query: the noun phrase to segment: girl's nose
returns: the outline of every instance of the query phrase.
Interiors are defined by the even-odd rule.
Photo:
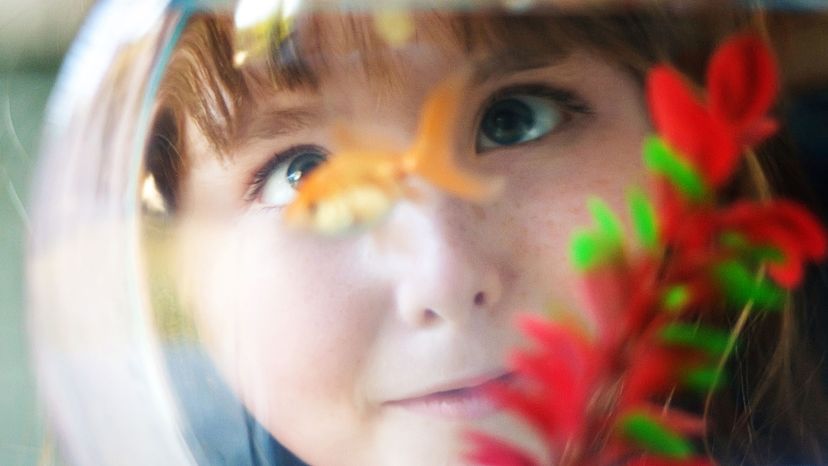
[[[485,221],[478,220],[475,210],[480,208],[457,200],[445,199],[435,202],[400,203],[383,232],[385,244],[384,256],[392,261],[396,311],[398,316],[405,324],[416,327],[429,327],[444,324],[462,326],[477,315],[491,312],[497,307],[503,292],[503,280],[494,254],[498,246],[488,231]]]

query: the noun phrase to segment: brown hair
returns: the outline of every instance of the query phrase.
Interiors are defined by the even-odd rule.
[[[175,209],[178,182],[186,173],[186,150],[183,146],[185,119],[190,119],[221,154],[236,144],[258,94],[269,89],[316,88],[325,61],[307,62],[300,51],[345,48],[370,51],[379,63],[390,59],[387,47],[364,16],[316,17],[308,20],[306,34],[272,42],[263,60],[240,67],[234,67],[234,28],[229,17],[203,15],[192,18],[173,55],[159,94],[159,108],[145,166],[155,179],[170,209]],[[727,324],[741,327],[741,342],[728,363],[730,382],[712,398],[706,409],[709,427],[706,443],[710,455],[725,464],[764,464],[823,461],[823,451],[828,445],[828,411],[819,366],[814,361],[813,316],[806,302],[822,295],[812,286],[791,296],[788,309],[781,313],[750,313],[726,316]],[[757,22],[756,17],[745,12],[722,10],[691,17],[672,17],[661,9],[643,9],[601,14],[504,16],[462,14],[451,16],[418,13],[432,26],[418,29],[417,34],[454,42],[471,55],[481,48],[496,49],[517,44],[526,52],[564,53],[576,46],[590,49],[628,69],[642,84],[645,70],[656,61],[669,60],[692,78],[700,82],[709,52],[727,33]],[[790,149],[781,136],[764,145],[751,160],[758,162],[758,171],[745,167],[742,186],[734,186],[735,192],[770,190],[771,195],[802,197],[791,189],[797,176],[791,166]],[[394,74],[394,66],[370,66],[369,79],[378,79],[393,85],[405,78]],[[343,34],[346,44],[327,43],[322,30],[337,27]]]

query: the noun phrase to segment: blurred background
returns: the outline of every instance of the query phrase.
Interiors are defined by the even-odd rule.
[[[22,261],[27,220],[26,209],[30,176],[35,163],[44,109],[63,56],[93,0],[0,0],[0,466],[32,465],[49,462],[49,458],[42,458],[44,433],[32,377],[27,364],[27,349],[23,310],[24,306]]]

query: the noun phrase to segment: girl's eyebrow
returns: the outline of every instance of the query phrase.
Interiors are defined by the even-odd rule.
[[[536,69],[548,67],[566,58],[566,54],[558,51],[549,52],[542,54],[534,54],[516,53],[513,49],[496,54],[490,56],[483,60],[476,63],[473,67],[471,82],[472,86],[480,85],[491,80],[494,80],[516,72]]]
[[[270,109],[255,113],[241,132],[239,140],[243,144],[253,139],[271,139],[293,133],[312,126],[320,117],[320,111],[312,107],[304,106],[295,107]]]
[[[290,134],[311,127],[321,119],[321,113],[319,108],[310,106],[299,106],[283,108],[269,108],[259,112],[255,111],[246,124],[242,125],[238,140],[242,145],[254,139],[272,139]],[[475,63],[473,67],[470,87],[478,86],[486,82],[500,78],[516,72],[548,67],[565,57],[563,53],[526,54],[516,53],[512,50],[495,54]]]

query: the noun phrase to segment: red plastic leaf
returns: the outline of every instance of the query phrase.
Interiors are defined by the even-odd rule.
[[[764,222],[756,222],[745,226],[745,233],[751,241],[757,244],[773,246],[782,252],[783,258],[782,262],[769,262],[768,267],[768,273],[782,286],[790,288],[800,283],[803,273],[803,263],[802,242],[800,237],[794,229],[787,225],[766,221]],[[766,215],[761,217],[768,219]]]
[[[638,288],[629,300],[626,314],[622,318],[618,333],[615,339],[606,343],[612,345],[623,345],[623,340],[632,336],[641,334],[645,329],[651,316],[652,307],[658,302],[658,298],[654,293],[654,289],[650,288]],[[639,280],[642,284],[645,280]]]
[[[759,119],[741,130],[740,141],[743,145],[751,147],[756,146],[773,134],[779,130],[779,124],[775,119],[768,117],[765,118]]]
[[[525,389],[522,394],[517,388],[501,387],[496,389],[495,396],[508,407],[524,412],[529,409],[535,409],[529,415],[535,419],[535,424],[544,431],[549,438],[566,439],[575,434],[583,423],[587,398],[592,389],[592,377],[598,362],[597,355],[584,336],[571,329],[554,324],[535,316],[521,316],[520,325],[524,332],[531,337],[542,346],[537,352],[531,353],[527,351],[519,352],[512,356],[511,364],[519,377],[523,377],[529,382],[536,382],[543,389],[537,390],[537,395],[545,399],[541,402],[532,402],[532,393]]]
[[[803,256],[802,256],[800,240],[795,232],[782,226],[768,223],[753,229],[753,234],[761,238],[782,251],[783,257],[782,262],[772,262],[768,264],[768,274],[780,285],[787,288],[791,288],[797,285],[803,279]]]
[[[782,200],[778,200],[773,203],[774,208],[774,217],[790,225],[797,233],[802,248],[807,258],[815,260],[824,258],[828,249],[828,241],[823,227],[819,221],[806,209],[800,205],[790,201]]]
[[[546,414],[549,422],[542,426],[550,437],[567,437],[574,434],[582,423],[586,401],[586,397],[592,388],[581,373],[583,369],[555,354],[531,355],[519,352],[512,360],[512,365],[520,376],[528,377],[539,382],[544,389],[538,391],[539,395],[545,397],[541,407]],[[513,389],[513,395],[519,396],[518,390]],[[532,393],[527,390],[523,395],[527,397]]]
[[[803,280],[804,272],[800,258],[796,257],[788,256],[785,262],[778,264],[769,264],[768,271],[769,276],[775,280],[781,287],[792,288],[796,286]]]
[[[535,466],[540,465],[532,456],[518,448],[506,442],[482,433],[476,432],[470,432],[466,434],[468,440],[473,446],[473,450],[465,455],[467,461],[471,463],[487,466]]]
[[[790,288],[798,284],[802,280],[804,259],[816,260],[824,257],[828,246],[823,228],[819,223],[807,210],[795,203],[783,200],[777,200],[768,205],[760,205],[744,202],[735,205],[721,214],[722,223],[729,228],[735,228],[750,239],[755,244],[773,246],[781,251],[785,260],[781,262],[770,263],[768,270],[770,275],[782,286]]]
[[[616,264],[607,264],[588,271],[583,275],[580,285],[581,302],[583,303],[583,310],[586,317],[597,324],[598,338],[605,341],[613,339],[614,335],[618,330],[617,321],[625,311],[625,305],[629,299],[629,293],[631,289],[630,277],[625,268]]]
[[[591,345],[586,336],[575,329],[558,325],[540,316],[534,315],[521,315],[518,324],[523,333],[531,337],[545,348],[551,350],[565,358],[583,360],[591,353]]]
[[[661,238],[673,238],[678,227],[682,224],[684,212],[687,207],[678,192],[665,180],[657,180],[654,187],[657,194],[657,206],[661,229],[659,233]]]
[[[634,356],[635,363],[629,370],[625,383],[622,399],[622,405],[627,406],[645,401],[650,397],[667,389],[675,382],[677,373],[680,369],[680,360],[675,354],[662,348],[654,347],[649,347],[649,351],[639,351]]]
[[[723,122],[713,117],[692,92],[682,76],[672,68],[665,66],[657,66],[649,74],[647,85],[648,100],[652,117],[657,130],[673,148],[688,159],[705,177],[706,181],[716,187],[721,186],[732,174],[738,160],[739,152],[730,130]]]
[[[517,414],[545,435],[549,440],[561,438],[557,413],[550,411],[547,404],[547,394],[543,392],[533,396],[524,391],[505,386],[495,385],[487,388],[487,394],[504,408]]]
[[[647,85],[648,100],[651,114],[658,132],[676,149],[686,156],[692,156],[698,153],[699,134],[698,129],[706,125],[704,121],[708,119],[708,114],[702,105],[689,89],[682,75],[672,68],[662,65],[653,68],[649,73]]]
[[[718,48],[708,67],[707,84],[709,95],[709,107],[712,114],[726,122],[740,135],[760,121],[770,109],[776,97],[778,86],[777,67],[774,59],[767,45],[756,34],[748,33],[734,37]]]

